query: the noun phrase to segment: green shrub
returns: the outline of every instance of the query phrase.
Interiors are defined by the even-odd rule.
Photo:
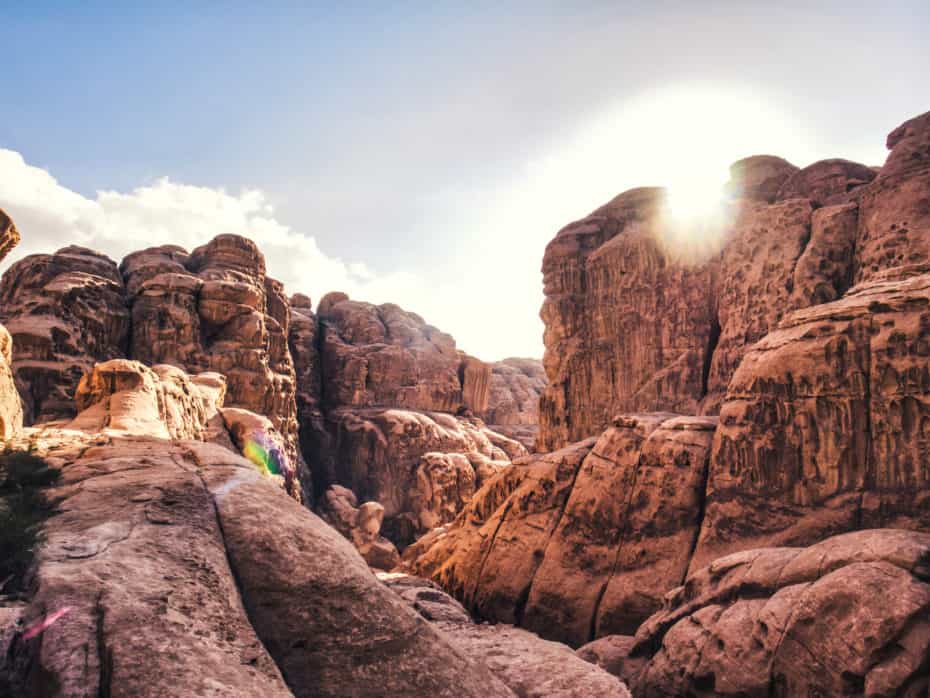
[[[7,451],[0,454],[0,593],[13,594],[24,591],[25,577],[32,563],[36,549],[42,541],[41,525],[53,512],[41,489],[54,483],[60,476],[60,470],[49,467],[43,459],[31,453],[22,451]]]

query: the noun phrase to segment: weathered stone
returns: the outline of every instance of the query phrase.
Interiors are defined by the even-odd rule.
[[[381,575],[382,580],[425,618],[433,623],[451,643],[465,654],[486,664],[497,677],[518,695],[537,698],[586,698],[593,696],[629,698],[629,693],[624,685],[614,677],[577,657],[564,645],[546,641],[531,633],[508,625],[475,624],[460,605],[428,581],[405,575]]]
[[[11,218],[3,209],[0,209],[0,261],[20,242],[20,234]]]
[[[636,696],[718,696],[825,695],[924,696],[930,686],[930,534],[885,529],[862,531],[829,538],[809,548],[767,548],[746,551],[722,558],[690,575],[685,585],[668,596],[666,608],[649,619],[638,631],[630,654],[645,664],[630,680]]]
[[[0,317],[13,339],[12,369],[25,404],[25,422],[29,424],[74,416],[74,393],[80,379],[96,362],[125,357],[129,328],[129,317],[122,280],[115,263],[105,256],[84,248],[71,246],[50,254],[31,255],[15,263],[4,273],[0,289]]]
[[[492,364],[490,391],[487,409],[480,415],[492,430],[505,435],[520,442],[529,450],[535,450],[535,442],[538,432],[539,410],[539,397],[548,382],[541,361],[533,359],[509,358]]]
[[[389,541],[379,534],[384,516],[384,508],[376,502],[366,502],[359,507],[353,491],[339,485],[334,485],[325,492],[318,505],[319,513],[322,518],[346,538],[350,540],[369,566],[383,570],[391,570],[399,563],[400,559],[397,548]]]

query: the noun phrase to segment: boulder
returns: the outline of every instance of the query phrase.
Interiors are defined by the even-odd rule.
[[[18,244],[21,238],[20,234],[10,216],[2,209],[0,209],[0,260],[6,257],[9,252]]]
[[[376,502],[366,502],[359,506],[354,493],[345,487],[334,485],[325,492],[318,505],[319,515],[346,538],[350,540],[369,566],[376,569],[391,570],[399,563],[400,559],[397,548],[389,541],[379,534],[384,516],[384,508]]]
[[[496,676],[519,696],[539,698],[587,698],[594,695],[615,698],[629,698],[630,694],[623,683],[608,673],[574,655],[568,647],[555,642],[546,641],[527,631],[507,625],[476,624],[456,601],[426,580],[401,574],[378,575],[389,588],[397,593],[422,616],[431,622],[449,642],[465,654],[486,664]]]
[[[689,575],[685,585],[669,594],[665,607],[640,627],[628,657],[638,663],[624,668],[636,696],[717,696],[826,695],[923,696],[930,688],[930,533],[880,529],[843,534],[806,548],[765,548],[728,555]]]

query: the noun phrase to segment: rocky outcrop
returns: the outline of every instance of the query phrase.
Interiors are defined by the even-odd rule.
[[[346,538],[350,540],[369,566],[376,569],[391,570],[399,563],[400,559],[397,548],[389,541],[379,534],[384,516],[384,507],[376,502],[366,502],[359,506],[355,494],[345,487],[334,485],[324,493],[318,506],[320,516]]]
[[[190,253],[176,246],[152,248],[128,255],[121,264],[132,313],[131,357],[148,364],[170,363],[192,372],[217,371],[227,379],[227,406],[243,408],[268,417],[286,442],[288,457],[295,462],[301,461],[298,444],[296,379],[288,343],[290,309],[280,283],[266,276],[264,257],[251,240],[235,235],[221,235]]]
[[[535,450],[535,442],[538,432],[539,413],[538,409],[539,397],[547,383],[545,372],[541,361],[522,358],[508,358],[492,364],[490,391],[487,409],[480,415],[492,430],[519,441],[529,450]]]
[[[625,665],[617,665],[628,678],[636,696],[788,696],[815,695],[922,696],[930,690],[930,534],[885,529],[860,531],[831,538],[809,548],[769,548],[750,550],[724,557],[690,575],[685,585],[669,595],[665,608],[640,627]]]
[[[483,482],[510,464],[511,459],[526,454],[521,444],[488,430],[478,419],[472,421],[444,413],[427,413],[393,409],[339,409],[327,413],[327,424],[332,446],[329,462],[334,470],[326,477],[329,483],[342,485],[352,490],[361,501],[378,501],[385,509],[385,534],[394,541],[403,545],[411,542],[416,534],[450,521]]]
[[[14,264],[4,273],[0,287],[0,317],[13,339],[12,369],[21,394],[26,424],[74,417],[74,396],[79,380],[96,362],[126,357],[130,325],[123,282],[115,263],[103,255],[81,247],[70,246],[51,254],[31,255]]]
[[[456,413],[466,409],[481,414],[487,406],[491,370],[489,366],[458,351],[452,337],[425,323],[421,317],[392,304],[377,305],[351,300],[344,294],[331,293],[323,298],[318,309],[322,335],[320,340],[323,382],[322,392],[328,407],[392,407],[414,410]]]
[[[590,440],[547,455],[521,461],[488,483],[448,530],[421,543],[407,561],[413,571],[434,578],[481,617],[521,625],[553,639],[578,645],[604,633],[632,633],[641,621],[660,608],[664,591],[682,583],[698,533],[715,418],[651,414],[622,417],[595,442]]]
[[[12,343],[12,338],[7,329],[0,324],[0,440],[9,439],[21,429],[23,424],[23,413],[22,404],[19,398],[12,367],[13,348]],[[0,208],[0,259],[1,261],[20,240],[20,235],[13,222],[4,211]]]
[[[808,545],[834,533],[867,527],[891,527],[924,530],[929,526],[930,478],[927,473],[923,425],[930,417],[930,377],[928,371],[930,320],[930,266],[891,270],[848,291],[841,299],[788,314],[779,327],[751,349],[731,380],[714,443],[708,483],[706,514],[692,566],[693,570],[724,554],[748,548],[778,545]]]
[[[486,664],[516,695],[543,698],[586,698],[593,696],[629,698],[630,694],[624,685],[613,676],[574,656],[569,648],[558,643],[545,641],[532,633],[507,625],[476,624],[456,601],[426,580],[401,574],[379,575],[386,585],[397,593],[465,654]]]
[[[543,267],[546,300],[540,313],[546,326],[544,363],[550,383],[540,400],[540,445],[548,450],[599,433],[616,413],[665,410],[695,414],[717,414],[729,381],[748,347],[776,326],[787,311],[839,297],[853,283],[860,240],[868,236],[859,222],[872,205],[869,198],[880,186],[872,168],[843,160],[821,161],[801,170],[773,156],[757,156],[734,163],[728,188],[733,197],[712,221],[687,225],[669,212],[662,189],[635,189],[622,194],[587,217],[562,229],[547,246]]]

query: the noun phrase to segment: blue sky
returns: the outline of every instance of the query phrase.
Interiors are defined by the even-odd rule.
[[[543,246],[561,226],[632,185],[665,183],[665,173],[725,178],[723,163],[754,152],[774,152],[802,165],[822,157],[842,156],[881,164],[885,133],[910,116],[930,109],[930,7],[926,2],[842,3],[663,2],[641,3],[428,3],[159,3],[0,3],[5,48],[0,148],[10,151],[0,172],[0,204],[14,215],[25,237],[22,254],[83,241],[118,257],[131,248],[172,241],[192,245],[223,231],[252,235],[268,248],[269,268],[294,291],[348,290],[364,300],[399,302],[455,336],[463,348],[490,360],[512,354],[541,356],[540,265]]]

